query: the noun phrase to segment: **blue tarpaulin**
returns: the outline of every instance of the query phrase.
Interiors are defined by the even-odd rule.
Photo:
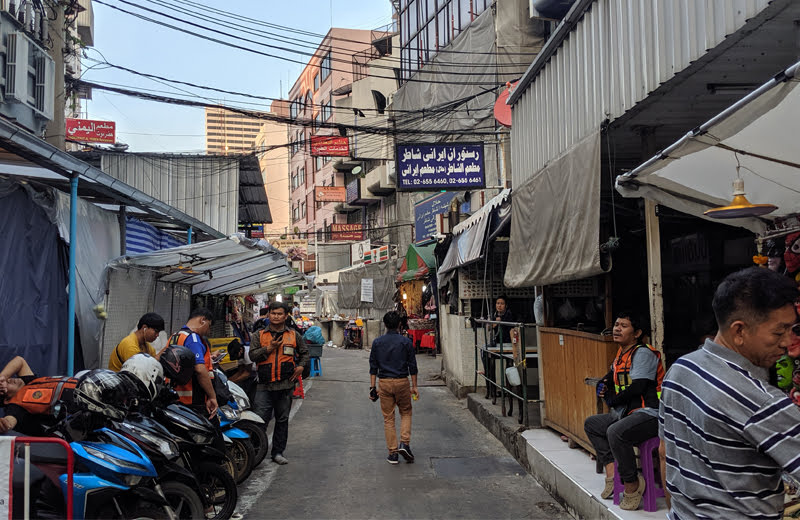
[[[149,224],[134,218],[128,217],[126,221],[126,253],[131,254],[145,253],[185,245],[185,241],[180,240],[167,233],[161,231]]]
[[[0,285],[0,368],[17,354],[26,359],[35,373],[45,375],[61,374],[66,372],[67,330],[67,264],[66,245],[59,237],[58,229],[51,221],[44,208],[32,200],[36,195],[31,190],[16,183],[0,181]]]

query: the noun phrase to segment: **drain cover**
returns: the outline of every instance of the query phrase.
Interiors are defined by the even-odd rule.
[[[513,457],[467,457],[437,458],[431,458],[433,468],[438,477],[455,479],[462,478],[473,478],[478,475],[482,477],[493,476],[507,476],[524,475],[525,471]]]

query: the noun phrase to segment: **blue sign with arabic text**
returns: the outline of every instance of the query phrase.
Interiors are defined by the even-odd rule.
[[[451,143],[449,144],[419,144],[397,145],[397,190],[459,190],[485,187],[484,152],[482,143]]]
[[[415,243],[419,243],[429,241],[436,232],[436,219],[438,215],[449,211],[450,202],[457,194],[453,192],[448,192],[435,195],[415,204],[414,210],[415,222]]]

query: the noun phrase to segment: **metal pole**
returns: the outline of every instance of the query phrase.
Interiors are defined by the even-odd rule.
[[[193,227],[191,226],[189,226],[187,233],[187,245],[191,245],[192,243]]]
[[[30,519],[30,444],[25,442],[24,451],[25,456],[24,477],[24,507],[23,518],[26,520]]]
[[[318,277],[319,273],[319,265],[318,242],[318,232],[314,232],[315,241],[314,245],[315,261],[315,281]]]
[[[70,225],[69,234],[70,238],[69,249],[68,322],[68,332],[67,375],[74,375],[75,324],[76,288],[77,217],[78,189],[78,176],[76,175],[70,179]]]

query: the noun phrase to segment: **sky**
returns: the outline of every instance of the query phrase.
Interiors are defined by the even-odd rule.
[[[140,90],[153,89],[166,96],[176,96],[181,90],[198,93],[217,102],[234,101],[241,107],[243,99],[169,84],[100,65],[90,60],[101,60],[141,72],[232,91],[245,92],[268,97],[283,97],[302,70],[303,65],[263,56],[211,42],[142,20],[94,1],[95,19],[94,48],[87,48],[82,79]],[[191,8],[190,3],[201,4],[249,18],[323,35],[332,27],[372,29],[391,23],[392,6],[389,0],[120,0],[101,0],[120,8],[179,25],[156,14],[144,12],[131,4],[190,19],[165,6]],[[144,100],[94,89],[91,100],[83,102],[83,116],[91,119],[116,121],[117,141],[128,144],[131,152],[205,152],[204,108],[184,107]],[[303,61],[309,60],[307,56],[262,47],[216,35],[242,46]],[[272,45],[287,46],[286,42],[269,40],[267,35],[242,35]],[[289,36],[319,43],[320,38],[298,34],[284,33]],[[249,100],[263,105],[252,105],[252,109],[267,110],[269,101]],[[251,30],[280,32],[267,27],[251,26]],[[206,21],[192,19],[197,24],[212,25]],[[244,23],[238,20],[219,17],[232,23]],[[218,29],[231,33],[231,29],[214,25]],[[182,26],[200,33],[198,28]],[[304,46],[303,51],[314,51]]]

